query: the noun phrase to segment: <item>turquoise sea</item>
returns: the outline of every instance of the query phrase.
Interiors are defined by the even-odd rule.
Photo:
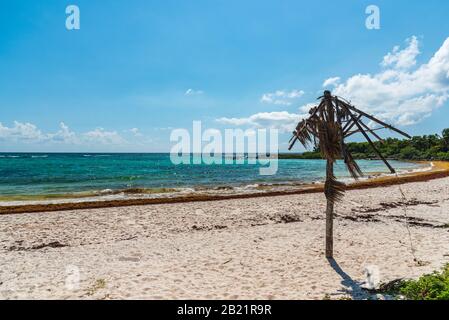
[[[263,192],[271,187],[284,188],[322,181],[325,173],[325,162],[320,160],[279,159],[277,174],[270,176],[263,176],[258,173],[260,165],[244,164],[212,165],[175,165],[171,163],[169,154],[95,154],[81,153],[77,154],[33,153],[0,153],[0,201],[70,198],[98,197],[155,196],[159,194],[171,194],[202,192]],[[375,173],[389,173],[382,161],[361,160],[359,163],[363,171],[368,175]],[[422,165],[408,162],[390,161],[399,172],[417,169]],[[348,179],[348,172],[340,161],[336,166],[336,174],[339,178]]]

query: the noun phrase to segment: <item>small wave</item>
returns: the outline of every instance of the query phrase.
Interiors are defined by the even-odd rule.
[[[213,190],[232,190],[235,188],[231,186],[217,186],[219,187],[214,187]]]
[[[259,187],[259,184],[250,184],[248,185],[247,185],[243,188],[246,189],[255,189]]]
[[[47,158],[48,156],[49,155],[36,156],[38,155],[34,155],[30,157],[33,158]]]
[[[113,194],[115,192],[111,189],[105,189],[100,191],[99,190],[98,194],[101,195]]]
[[[435,165],[432,161],[430,164],[430,165],[421,166],[421,167],[409,170],[406,171],[413,173],[425,172],[432,171],[434,169]]]
[[[109,157],[112,155],[98,155],[90,154],[86,154],[82,156],[85,157]]]
[[[124,189],[106,189],[99,191],[95,192],[96,195],[113,195],[120,194],[131,195],[148,194],[167,193],[178,192],[182,191],[181,189],[169,188],[128,188]]]

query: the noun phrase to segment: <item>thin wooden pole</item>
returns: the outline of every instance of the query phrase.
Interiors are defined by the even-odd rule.
[[[327,199],[326,218],[326,242],[325,246],[326,256],[328,258],[333,258],[333,218],[334,204],[332,200],[331,199]],[[326,177],[326,181],[330,181],[332,179],[333,173],[333,162],[329,160],[327,160]]]
[[[370,128],[365,124],[361,121],[363,120],[359,120],[359,123],[368,131],[382,143],[385,143],[385,141]]]
[[[343,130],[345,135],[353,128],[354,125],[355,127],[355,123],[351,118],[351,121],[349,121]],[[362,116],[360,114],[357,118],[357,120],[360,120]]]
[[[402,135],[406,137],[407,138],[411,139],[411,136],[404,132],[380,120],[360,110],[346,102],[340,99],[340,103],[341,102],[348,108],[363,116],[364,116],[373,121],[378,123],[385,127]]]
[[[393,168],[383,156],[380,151],[376,148],[374,144],[370,138],[366,133],[362,127],[358,122],[355,117],[350,110],[347,110],[349,114],[354,121],[356,125],[360,131],[364,136],[375,152],[381,159],[389,169],[392,174],[396,173],[395,169]]]

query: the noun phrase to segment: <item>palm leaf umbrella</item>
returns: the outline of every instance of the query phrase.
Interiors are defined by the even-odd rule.
[[[346,146],[345,139],[357,133],[361,133],[369,143],[374,151],[389,169],[391,173],[395,173],[394,169],[382,155],[376,147],[368,134],[369,133],[383,143],[383,140],[375,131],[386,128],[392,130],[408,138],[411,138],[408,134],[358,109],[341,97],[333,96],[330,91],[324,91],[324,96],[317,98],[321,100],[317,107],[310,108],[309,117],[300,121],[297,126],[290,141],[289,149],[290,151],[298,140],[306,148],[312,144],[319,149],[321,154],[326,161],[326,178],[324,192],[327,200],[326,215],[326,258],[333,258],[333,216],[335,203],[341,200],[345,191],[345,184],[337,180],[334,174],[334,164],[337,159],[343,159],[346,166],[351,176],[356,180],[363,175],[363,173]],[[366,118],[381,127],[372,129],[362,121]]]

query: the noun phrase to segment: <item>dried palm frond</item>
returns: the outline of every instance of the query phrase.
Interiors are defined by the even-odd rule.
[[[360,177],[364,176],[363,175],[363,173],[359,166],[353,158],[350,152],[346,152],[344,157],[344,161],[347,168],[347,169],[352,177],[356,180]]]
[[[341,201],[344,195],[345,190],[347,186],[343,183],[337,180],[333,173],[331,173],[326,179],[324,192],[327,200],[332,201],[330,202],[335,203]]]
[[[307,126],[307,123],[304,119],[298,126],[296,132],[296,136],[302,145],[303,145],[306,149],[309,145],[313,140],[312,136]]]
[[[340,157],[341,153],[341,149],[340,145],[341,137],[339,131],[338,124],[334,122],[321,121],[317,123],[319,146],[321,152],[323,157],[328,160],[334,162]]]

